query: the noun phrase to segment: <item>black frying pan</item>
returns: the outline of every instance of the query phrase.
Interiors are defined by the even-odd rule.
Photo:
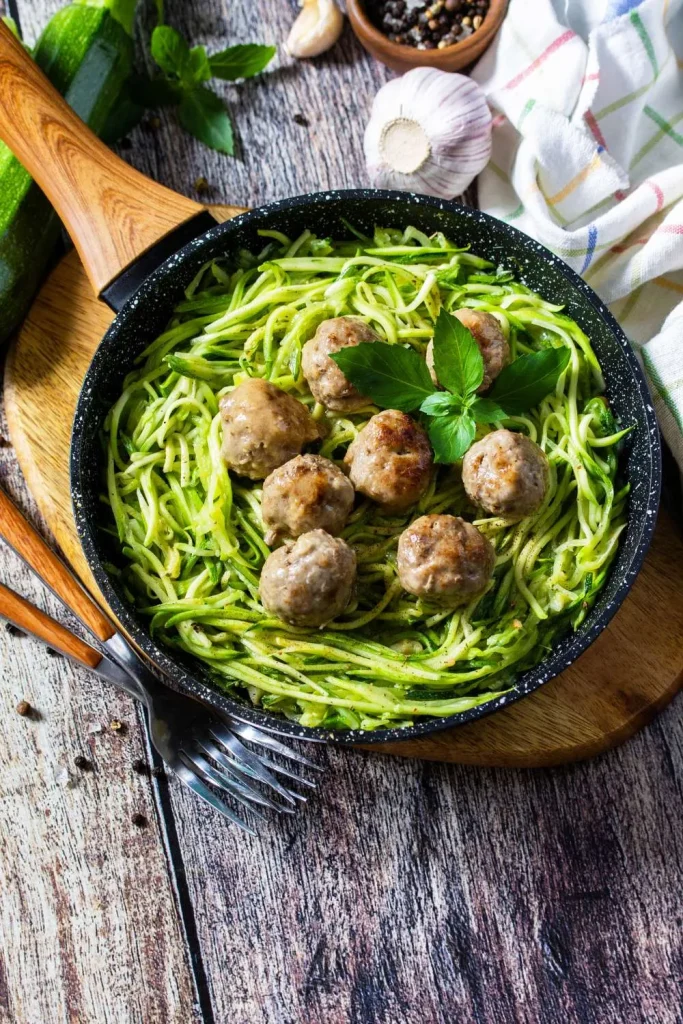
[[[478,211],[428,197],[376,189],[317,193],[273,203],[218,226],[201,207],[139,175],[101,145],[63,103],[8,31],[0,27],[0,134],[22,159],[60,213],[77,246],[97,293],[119,314],[99,345],[82,387],[74,423],[71,462],[74,513],[86,557],[103,595],[132,639],[168,676],[172,685],[248,722],[287,734],[345,742],[378,743],[405,739],[475,720],[530,693],[568,667],[606,627],[627,594],[644,560],[654,529],[661,485],[661,449],[658,429],[644,376],[623,332],[594,292],[565,264],[528,236]],[[444,719],[426,719],[407,729],[338,734],[300,726],[226,696],[216,688],[200,663],[157,646],[145,623],[123,599],[116,582],[102,566],[116,558],[102,529],[102,423],[137,355],[164,329],[174,306],[202,264],[215,257],[260,247],[257,229],[275,229],[296,237],[305,227],[322,236],[349,237],[344,221],[370,233],[374,225],[403,228],[409,223],[426,232],[442,231],[458,245],[470,244],[475,253],[511,268],[528,286],[565,307],[591,339],[604,372],[609,403],[623,422],[636,424],[623,455],[623,472],[631,485],[627,527],[604,590],[581,628],[561,641],[542,663],[520,676],[514,689],[494,702]]]

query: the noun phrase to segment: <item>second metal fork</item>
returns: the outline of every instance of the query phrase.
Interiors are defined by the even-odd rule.
[[[319,770],[315,764],[268,733],[219,714],[203,704],[168,688],[160,682],[0,487],[0,534],[49,588],[103,646],[105,655],[7,588],[0,585],[0,614],[93,670],[144,703],[147,708],[151,740],[164,762],[197,794],[235,823],[252,832],[209,787],[214,785],[240,802],[290,813],[304,797],[278,780],[276,774],[308,789],[315,789],[315,782],[290,767],[285,767],[268,755],[273,754],[314,771]],[[258,784],[281,799],[274,801]],[[257,751],[246,746],[248,741]]]
[[[9,588],[0,583],[0,615],[22,630],[28,632],[144,703],[147,709],[151,742],[164,762],[190,789],[238,826],[254,836],[254,830],[217,796],[209,786],[216,787],[253,811],[254,805],[283,813],[292,813],[297,802],[305,799],[299,792],[282,784],[276,777],[277,772],[305,787],[315,788],[315,784],[308,778],[245,746],[220,717],[198,702],[168,689],[149,672],[147,680],[133,679],[120,664],[103,654]],[[315,770],[315,764],[271,737],[266,737],[272,751]],[[277,802],[265,790],[280,798]]]

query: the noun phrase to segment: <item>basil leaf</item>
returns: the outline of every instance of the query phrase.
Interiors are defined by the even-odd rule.
[[[184,128],[197,139],[211,148],[228,155],[234,155],[234,142],[231,121],[222,99],[204,86],[198,86],[183,94],[179,109],[179,118]]]
[[[570,351],[567,347],[546,349],[521,356],[505,368],[496,379],[489,393],[488,397],[497,403],[510,415],[521,414],[538,405],[555,387],[559,378],[566,368],[570,359]]]
[[[364,395],[382,408],[390,408],[408,412],[416,410],[428,396],[434,393],[435,389],[425,361],[415,350],[382,342],[363,342],[356,346],[346,348],[330,355],[347,379]]]
[[[437,416],[452,415],[462,411],[462,403],[459,398],[447,392],[435,392],[424,400],[420,407],[420,411],[431,416]]]
[[[185,87],[189,88],[209,79],[211,75],[209,59],[204,46],[197,46],[190,48],[185,39],[173,28],[164,24],[156,26],[152,33],[151,46],[152,57],[166,74],[176,76]]]
[[[475,437],[475,421],[468,411],[459,415],[450,417],[436,417],[429,420],[427,426],[428,434],[434,450],[435,463],[447,464],[459,461],[470,447]]]
[[[184,84],[189,85],[198,84],[211,78],[212,74],[210,67],[210,62],[206,50],[204,46],[198,45],[189,50],[187,59],[181,73],[181,77]]]
[[[176,30],[169,26],[161,24],[154,28],[151,39],[151,55],[160,68],[168,74],[175,74],[179,76],[189,57],[190,50],[186,41]]]
[[[211,74],[215,77],[230,81],[252,77],[260,73],[270,62],[277,51],[276,47],[256,44],[238,44],[212,55],[209,59]]]
[[[494,401],[488,398],[476,398],[469,406],[469,410],[477,422],[489,424],[506,419],[508,415],[504,409]]]
[[[484,376],[484,361],[480,350],[470,331],[462,325],[456,317],[442,309],[437,319],[433,338],[434,368],[439,383],[454,394],[464,399],[468,395],[476,391],[481,384]]]
[[[130,84],[130,94],[144,108],[155,108],[180,104],[183,92],[182,87],[178,81],[161,76],[156,78],[150,79],[139,77],[134,78]]]

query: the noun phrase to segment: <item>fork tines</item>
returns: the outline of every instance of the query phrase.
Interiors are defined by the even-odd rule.
[[[254,831],[239,818],[214,794],[208,799],[209,786],[215,787],[250,809],[261,818],[254,806],[265,808],[281,813],[293,814],[298,803],[306,803],[307,797],[288,785],[290,781],[309,790],[316,790],[316,783],[298,771],[261,752],[260,747],[281,758],[316,771],[322,770],[310,760],[273,737],[252,726],[230,720],[228,725],[224,720],[212,717],[197,724],[192,735],[192,743],[183,746],[180,756],[184,770],[180,776],[196,792],[232,821],[254,836]],[[287,786],[277,778],[276,774],[287,779]],[[267,791],[277,795],[281,800],[273,800]],[[191,773],[194,778],[194,786],[187,778]],[[256,749],[247,746],[246,742],[252,744]]]

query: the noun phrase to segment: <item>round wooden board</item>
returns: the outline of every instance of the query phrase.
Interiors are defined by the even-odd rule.
[[[680,688],[683,673],[683,540],[670,518],[662,512],[651,551],[629,597],[607,630],[569,670],[520,702],[478,722],[406,743],[393,744],[374,749],[406,756],[487,766],[535,766],[552,765],[595,755],[627,739],[663,708]],[[8,356],[5,379],[5,395],[10,432],[17,456],[31,491],[66,556],[87,586],[101,599],[80,547],[71,512],[69,458],[71,425],[80,385],[94,350],[112,319],[112,312],[95,298],[75,252],[69,253],[54,270],[44,286]],[[240,212],[234,208],[218,207],[213,211],[221,220]]]

